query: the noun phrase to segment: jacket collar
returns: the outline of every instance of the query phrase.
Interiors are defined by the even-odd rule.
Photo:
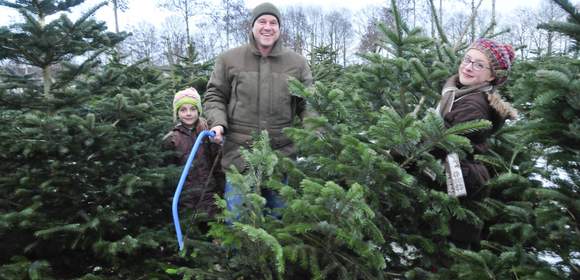
[[[194,131],[198,129],[195,128],[197,128],[199,121],[199,120],[194,123],[194,128],[191,129],[186,127],[180,122],[179,123],[175,125],[174,130],[176,130],[188,135],[191,135],[193,130]]]
[[[276,57],[281,55],[283,51],[283,47],[281,42],[281,38],[279,37],[268,56],[271,57]],[[256,45],[256,41],[252,32],[250,30],[249,41],[249,45],[253,54],[260,56],[262,55]]]
[[[518,112],[511,104],[503,100],[495,87],[487,83],[465,87],[458,89],[458,76],[455,75],[448,79],[443,88],[442,93],[442,97],[438,105],[437,110],[442,117],[447,112],[451,111],[454,102],[461,97],[469,94],[482,92],[486,94],[489,104],[498,114],[503,119],[516,119]]]
[[[454,91],[456,98],[460,97],[466,94],[477,92],[486,92],[486,93],[494,91],[494,87],[488,82],[470,86],[464,86],[460,88],[459,79],[457,73],[447,80],[443,88],[442,93],[443,95],[450,91]]]
[[[454,102],[459,98],[470,94],[477,93],[489,93],[494,91],[494,87],[486,82],[486,83],[458,88],[460,86],[459,82],[459,78],[457,74],[452,76],[448,79],[443,87],[442,92],[442,96],[440,101],[436,109],[442,117],[448,112],[452,110]]]

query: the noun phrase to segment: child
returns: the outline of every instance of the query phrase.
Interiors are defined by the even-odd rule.
[[[193,209],[195,214],[206,213],[210,219],[215,215],[218,209],[213,198],[215,194],[223,195],[225,176],[222,171],[219,155],[220,145],[212,143],[206,136],[199,148],[192,164],[184,185],[180,201],[180,204],[189,209]],[[202,110],[200,96],[194,88],[190,88],[176,93],[173,102],[173,113],[174,121],[179,120],[176,126],[163,138],[164,146],[168,149],[175,151],[174,155],[168,160],[168,163],[184,166],[199,134],[204,130],[208,129],[206,120],[200,117]],[[199,223],[202,231],[207,231],[207,222]]]
[[[488,39],[477,39],[468,49],[462,60],[457,73],[448,79],[443,88],[441,100],[437,108],[447,127],[451,127],[460,123],[475,120],[488,120],[493,124],[491,129],[478,131],[465,135],[471,142],[474,149],[472,154],[468,154],[466,158],[459,161],[460,166],[452,168],[454,159],[445,154],[435,155],[445,160],[445,165],[448,185],[454,186],[461,185],[461,177],[456,178],[452,176],[457,170],[461,170],[464,184],[466,191],[466,196],[461,198],[462,203],[473,201],[481,201],[489,195],[489,191],[484,185],[491,176],[483,164],[475,159],[475,155],[486,153],[488,149],[487,139],[504,124],[506,119],[516,119],[517,113],[510,104],[502,100],[496,88],[506,82],[510,69],[515,57],[514,49],[509,45],[505,45]],[[459,247],[474,249],[478,248],[482,228],[452,218],[450,226],[451,232],[450,239]]]

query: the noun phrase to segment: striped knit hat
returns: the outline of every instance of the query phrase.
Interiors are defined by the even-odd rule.
[[[197,108],[199,114],[203,113],[202,112],[201,100],[200,96],[197,91],[193,88],[190,88],[177,92],[174,97],[173,104],[173,117],[176,122],[178,118],[178,111],[181,106],[185,104],[191,104]]]
[[[492,73],[496,79],[492,83],[497,86],[501,85],[507,81],[507,78],[511,69],[511,66],[515,59],[515,54],[514,50],[512,46],[508,44],[501,44],[495,41],[489,39],[481,38],[472,43],[468,49],[475,49],[481,51],[489,60],[491,64],[491,69]]]

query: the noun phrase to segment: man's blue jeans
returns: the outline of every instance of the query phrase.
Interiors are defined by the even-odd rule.
[[[233,187],[229,181],[226,181],[225,188],[224,196],[226,200],[226,205],[227,210],[235,214],[235,220],[239,219],[240,214],[238,208],[243,204],[244,200],[242,195],[234,191]],[[274,210],[280,208],[286,207],[286,204],[278,192],[270,189],[262,189],[261,194],[266,200],[266,207],[273,210],[271,214],[273,217],[280,219],[281,215]],[[286,177],[283,181],[283,183],[287,184],[287,180]]]

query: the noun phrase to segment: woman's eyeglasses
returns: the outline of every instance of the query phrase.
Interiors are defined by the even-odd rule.
[[[476,71],[481,71],[485,69],[491,69],[491,68],[486,66],[484,63],[477,61],[473,61],[470,56],[465,56],[462,61],[462,64],[466,67],[470,65],[470,64],[472,65],[472,69]]]

